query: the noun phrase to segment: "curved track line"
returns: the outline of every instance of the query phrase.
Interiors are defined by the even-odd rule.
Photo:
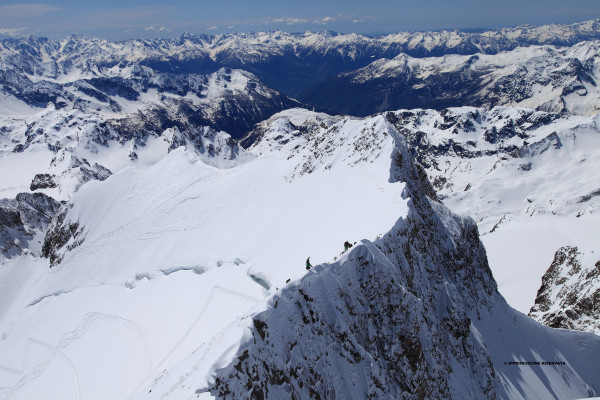
[[[219,285],[215,285],[211,290],[209,297],[207,301],[204,306],[186,332],[174,346],[171,350],[162,360],[157,366],[158,370],[165,362],[176,350],[189,335],[201,319],[208,308],[211,304],[216,291],[220,291],[224,293],[232,295],[258,304],[262,300],[241,292],[230,289],[224,288]]]
[[[21,367],[21,369],[19,370],[5,366],[0,365],[0,370],[3,370],[12,373],[16,374],[21,375],[24,373],[27,359],[28,359],[29,352],[29,348],[32,341],[28,339],[26,343],[25,353]]]
[[[102,319],[106,319],[128,324],[134,326],[138,333],[142,338],[150,366],[149,376],[154,373],[155,369],[152,355],[144,329],[138,324],[128,319],[113,315],[94,312],[85,315],[80,326],[73,330],[63,334],[56,347],[53,347],[47,343],[37,339],[29,337],[27,341],[24,358],[22,363],[21,370],[4,366],[0,366],[0,370],[19,375],[23,375],[28,361],[31,342],[39,345],[50,351],[66,363],[69,368],[75,384],[76,400],[81,400],[80,386],[79,379],[75,367],[68,357],[59,350],[68,347],[69,343],[74,341],[80,338],[87,333],[93,322]],[[50,364],[52,357],[46,361],[39,364],[40,368],[36,368],[30,373],[24,376],[14,385],[10,388],[0,388],[0,390],[8,391],[8,395],[22,382],[28,379],[34,379],[43,373]]]
[[[21,369],[20,371],[9,367],[0,366],[0,369],[13,373],[23,375],[25,371],[25,367],[29,356],[30,343],[34,343],[43,347],[62,360],[67,364],[74,382],[76,399],[81,400],[79,379],[75,368],[71,361],[62,353],[47,343],[37,339],[29,337],[27,340],[26,350]],[[4,388],[0,388],[9,396],[15,389],[19,387],[19,383],[24,382],[29,379],[34,379],[41,375],[51,362],[53,357],[50,357],[49,359],[35,367],[29,374],[25,375],[16,383],[12,387]]]
[[[88,331],[93,322],[102,319],[112,320],[121,323],[129,324],[135,327],[144,344],[148,358],[151,370],[154,370],[154,363],[145,331],[142,326],[128,319],[114,315],[96,312],[92,312],[86,314],[81,325],[76,329],[66,333],[62,336],[57,347],[64,348],[68,346],[68,343],[80,338]]]
[[[36,339],[28,338],[33,342],[38,344],[46,348],[51,351],[65,362],[68,366],[74,379],[76,395],[76,399],[81,400],[79,379],[76,370],[74,366],[68,358],[56,349],[46,343]]]
[[[131,393],[128,397],[129,398],[136,394],[149,378],[155,375],[160,368],[179,347],[191,333],[203,316],[211,304],[215,294],[218,291],[244,299],[257,304],[263,300],[244,293],[223,287],[219,285],[214,285],[206,302],[194,321],[190,326],[186,332],[172,348],[166,356],[157,364],[155,369],[144,379],[140,383]],[[222,332],[220,331],[213,337],[222,336]]]

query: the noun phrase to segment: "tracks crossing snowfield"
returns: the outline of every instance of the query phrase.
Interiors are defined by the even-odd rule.
[[[77,248],[66,250],[60,267],[39,275],[38,282],[23,286],[23,307],[14,311],[9,320],[16,332],[54,344],[63,332],[47,338],[34,335],[37,326],[56,320],[69,327],[80,327],[89,312],[123,317],[142,326],[149,342],[145,347],[136,326],[109,319],[96,319],[92,326],[104,324],[103,330],[88,329],[82,336],[74,331],[69,345],[62,349],[77,368],[76,357],[95,348],[108,354],[110,344],[103,335],[111,326],[123,327],[121,334],[131,349],[119,342],[126,351],[138,351],[123,374],[130,385],[122,385],[113,397],[152,400],[164,397],[195,398],[198,387],[206,388],[213,370],[230,362],[246,337],[253,313],[270,306],[263,286],[250,278],[251,274],[270,283],[269,296],[288,279],[302,275],[318,279],[318,266],[307,274],[304,267],[308,255],[317,264],[337,257],[345,241],[357,242],[383,235],[405,219],[417,199],[406,196],[408,185],[399,174],[411,165],[405,139],[383,115],[363,120],[327,116],[302,110],[289,110],[264,123],[265,133],[250,151],[258,157],[225,172],[199,163],[184,149],[174,150],[154,165],[143,170],[123,169],[103,182],[86,184],[73,196],[65,224],[78,223],[85,235],[85,241]],[[84,371],[109,380],[115,366],[109,362]],[[82,397],[95,386],[79,373]],[[352,287],[323,273],[333,287]],[[24,308],[45,294],[66,292]],[[291,304],[291,319],[280,319],[281,324],[294,323],[297,310]],[[361,153],[371,143],[382,151]],[[375,139],[364,145],[364,135]],[[355,284],[356,297],[363,294]],[[31,382],[31,391],[41,390]],[[460,329],[458,336],[469,333]],[[410,274],[408,266],[401,272]]]
[[[144,350],[147,373],[130,393],[132,395],[153,379],[163,367],[167,368],[177,360],[173,357],[183,357],[192,349],[201,349],[204,358],[208,357],[225,335],[222,329],[215,333],[213,337],[206,337],[202,345],[193,341],[191,335],[202,331],[202,323],[208,310],[214,313],[223,302],[229,302],[228,298],[241,300],[250,306],[260,303],[263,298],[217,284],[212,286],[209,294],[195,318],[179,338],[172,338],[170,349],[157,364],[153,360],[153,352],[150,342],[157,339],[149,339],[144,327],[130,318],[102,312],[89,312],[81,320],[76,328],[62,334],[56,345],[52,346],[45,341],[31,337],[25,341],[25,353],[20,367],[0,366],[0,371],[17,376],[17,382],[13,385],[0,389],[1,399],[20,390],[23,386],[34,381],[53,368],[52,360],[57,359],[63,362],[72,376],[73,394],[77,400],[85,397],[77,370],[83,366],[81,354],[76,362],[70,358],[69,351],[75,347],[80,347],[79,342],[91,333],[95,328],[116,324],[111,330],[111,335],[118,335],[120,325],[127,330],[133,330]],[[140,274],[123,286],[127,289],[134,289],[139,285],[135,283],[146,279],[150,282],[168,281],[170,277],[179,276],[183,273],[192,273],[197,276],[205,273],[206,269],[198,266],[164,268],[153,273]],[[90,289],[103,290],[104,285],[99,285],[94,288],[81,288],[68,292],[56,293],[31,302],[28,308],[35,310],[43,305],[47,306],[58,299],[68,301],[68,297]],[[37,358],[36,365],[26,370],[30,362],[30,348],[35,345],[51,352],[41,363]],[[229,268],[237,268],[245,262],[236,257]],[[245,272],[247,281],[258,286]],[[111,340],[108,336],[106,343],[110,345]],[[90,364],[84,367],[89,372]],[[210,319],[203,322],[210,325]],[[63,385],[72,385],[65,381]],[[97,343],[101,348],[103,343]],[[116,289],[114,285],[108,285]]]
[[[156,369],[160,369],[188,337],[201,320],[207,310],[212,304],[214,300],[215,294],[219,292],[234,296],[251,302],[254,304],[258,304],[262,299],[257,298],[238,291],[225,288],[219,285],[215,285],[211,290],[207,301],[186,332],[173,347],[169,353],[159,362]]]
[[[31,381],[42,375],[51,364],[53,357],[57,357],[67,365],[73,379],[73,386],[75,395],[77,400],[81,400],[81,386],[79,377],[77,371],[77,367],[65,352],[91,329],[94,324],[101,323],[102,320],[108,320],[115,323],[133,327],[137,332],[141,342],[145,348],[148,366],[148,374],[151,375],[154,370],[154,363],[152,359],[152,355],[144,329],[138,324],[128,319],[113,315],[95,312],[88,313],[77,328],[63,335],[55,347],[41,340],[32,337],[27,338],[22,365],[20,369],[12,368],[4,366],[0,366],[1,370],[21,376],[17,383],[11,388],[3,388],[8,397],[15,390],[24,385],[27,381]],[[30,348],[31,344],[36,344],[50,351],[53,354],[47,360],[34,366],[30,372],[26,372],[26,366],[29,361]]]

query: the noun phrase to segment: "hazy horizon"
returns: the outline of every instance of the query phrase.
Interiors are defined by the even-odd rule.
[[[143,2],[136,0],[127,2],[126,6],[115,0],[108,0],[101,3],[83,3],[72,0],[56,0],[58,1],[33,3],[17,1],[0,6],[0,37],[43,36],[56,39],[75,33],[85,36],[114,40],[162,38],[175,38],[186,32],[193,34],[243,33],[279,30],[289,32],[297,32],[330,30],[341,33],[356,33],[370,36],[405,31],[422,31],[457,30],[476,31],[524,25],[570,24],[600,17],[600,4],[595,0],[573,0],[567,5],[557,0],[533,0],[526,3],[515,0],[500,2],[461,0],[450,2],[443,0],[422,1],[417,4],[405,1],[395,2],[376,0],[366,2],[334,0],[326,3],[313,0],[307,0],[299,5],[269,0],[255,1],[231,0],[219,2],[198,1],[193,4],[186,4],[185,0],[176,0],[169,3],[153,0]]]

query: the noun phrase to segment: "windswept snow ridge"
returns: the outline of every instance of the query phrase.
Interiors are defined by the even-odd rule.
[[[600,338],[591,334],[584,335],[555,331],[537,324],[510,308],[498,293],[474,222],[451,213],[440,203],[421,169],[413,163],[405,141],[397,135],[390,180],[405,182],[404,196],[408,199],[409,212],[383,237],[373,242],[365,240],[336,263],[319,265],[299,282],[285,288],[270,300],[268,309],[253,318],[250,337],[243,341],[236,358],[226,367],[218,371],[210,391],[218,398],[419,398],[571,398],[594,395],[598,390],[598,372],[586,369],[599,362],[583,355],[590,351],[596,355],[600,350]]]

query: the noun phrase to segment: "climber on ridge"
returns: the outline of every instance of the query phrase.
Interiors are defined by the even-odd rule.
[[[306,270],[311,270],[309,269],[313,267],[312,266],[309,260],[310,260],[310,257],[308,257],[306,261]]]

